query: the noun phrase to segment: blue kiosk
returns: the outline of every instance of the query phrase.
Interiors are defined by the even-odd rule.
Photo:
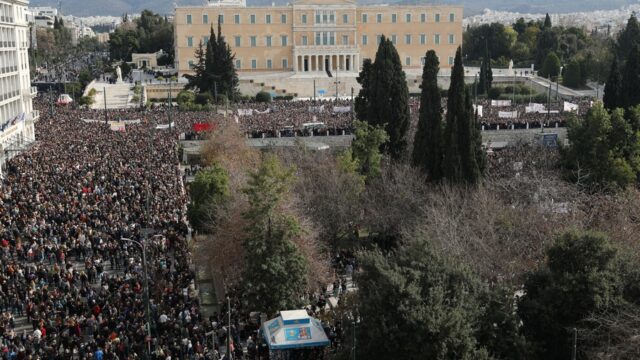
[[[271,351],[300,349],[325,347],[329,345],[330,341],[325,333],[320,321],[308,315],[306,310],[290,310],[288,311],[281,311],[278,317],[264,322],[260,330],[265,341]]]

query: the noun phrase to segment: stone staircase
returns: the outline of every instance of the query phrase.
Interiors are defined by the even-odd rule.
[[[101,110],[105,108],[105,91],[106,93],[106,97],[107,109],[122,109],[135,107],[139,107],[139,102],[133,103],[130,101],[133,96],[133,92],[131,89],[134,85],[127,83],[110,84],[102,83],[93,83],[85,91],[85,96],[92,89],[96,89],[96,93],[94,97],[94,102],[91,106],[91,109]]]
[[[276,86],[269,85],[266,82],[253,80],[254,79],[240,79],[239,84],[240,92],[244,95],[249,95],[254,96],[258,93],[262,91],[274,94],[274,92],[276,96],[297,96],[297,93],[289,92],[285,89],[280,89]]]

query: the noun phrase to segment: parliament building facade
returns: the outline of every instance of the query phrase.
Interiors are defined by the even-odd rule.
[[[196,61],[195,52],[200,42],[207,43],[212,25],[217,32],[217,24],[220,20],[223,35],[235,55],[235,65],[240,73],[289,73],[304,74],[346,72],[358,72],[365,58],[374,58],[380,38],[384,35],[395,44],[404,69],[421,69],[425,52],[434,48],[440,60],[441,68],[452,67],[456,48],[461,45],[463,8],[458,6],[414,5],[407,6],[385,5],[358,6],[353,0],[296,0],[289,6],[254,7],[248,6],[241,0],[223,0],[201,6],[177,7],[175,13],[175,64],[180,76],[191,72]]]

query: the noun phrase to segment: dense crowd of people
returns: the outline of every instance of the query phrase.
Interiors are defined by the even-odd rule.
[[[166,123],[166,109],[156,109],[145,114],[132,110],[113,110],[108,112],[108,121],[142,119],[128,122],[125,131],[115,131],[103,122],[82,121],[103,118],[102,112],[57,106],[52,117],[44,100],[37,100],[34,105],[41,110],[42,117],[36,124],[37,144],[7,163],[0,193],[0,359],[135,359],[148,357],[152,359],[221,359],[228,339],[234,358],[268,358],[268,349],[258,334],[259,318],[249,309],[242,309],[241,296],[232,296],[230,327],[226,307],[206,318],[201,315],[194,268],[187,247],[188,227],[185,214],[187,199],[178,160],[176,141],[181,134],[189,131],[195,123],[207,121],[207,113],[176,113],[172,129],[156,129],[156,125]],[[341,253],[334,258],[337,279],[333,286],[310,295],[309,314],[319,316],[329,307],[328,299],[344,293],[357,265],[352,254]],[[341,326],[339,322],[325,322],[325,329],[335,349],[340,344]],[[144,272],[148,273],[149,305],[147,310]],[[189,168],[189,176],[194,174],[198,168]],[[145,270],[141,249],[144,245]]]
[[[161,104],[142,114],[138,109],[108,110],[108,121],[139,119],[155,124],[168,124],[169,117],[174,121],[178,130],[191,140],[200,140],[203,136],[193,129],[195,123],[218,123],[226,118],[235,120],[249,137],[262,138],[303,136],[346,135],[353,133],[353,120],[355,116],[351,112],[351,102],[347,100],[318,100],[290,101],[278,100],[270,103],[242,102],[224,109],[220,107],[218,111],[179,111],[175,107],[169,116],[169,108]],[[482,99],[477,102],[482,108],[482,116],[478,116],[479,127],[483,130],[531,129],[543,126],[548,128],[565,127],[570,113],[562,110],[562,104],[552,103],[551,107],[542,111],[526,112],[525,108],[530,104],[517,104],[506,106],[491,106],[491,100]],[[411,98],[409,102],[412,127],[417,126],[420,104],[419,98]],[[80,117],[87,119],[104,119],[104,113],[100,110],[81,109],[78,113]],[[576,99],[579,109],[577,114],[582,117],[591,106],[591,99]],[[512,118],[499,117],[501,113],[518,113]],[[446,97],[441,103],[443,116],[446,116]]]
[[[150,350],[153,359],[202,358],[215,350],[205,333],[214,330],[212,323],[200,315],[193,269],[187,247],[186,198],[181,181],[174,137],[167,132],[151,131],[149,122],[128,126],[125,133],[113,131],[102,123],[86,123],[80,120],[81,111],[58,108],[52,118],[43,108],[41,120],[36,124],[37,144],[7,164],[0,193],[0,357],[7,359],[137,359]],[[150,294],[149,324],[145,312],[144,272],[141,248],[123,238],[137,241],[145,247]],[[19,333],[14,328],[24,321],[27,326]]]
[[[108,111],[106,121],[128,120],[125,131],[115,131],[103,122],[104,112],[70,107],[57,107],[52,115],[45,100],[37,100],[34,105],[41,110],[42,117],[36,125],[37,144],[8,162],[0,190],[0,359],[136,359],[148,354],[153,359],[219,359],[221,346],[225,346],[228,336],[234,352],[243,357],[243,344],[250,359],[268,353],[257,332],[259,322],[249,309],[242,309],[239,295],[232,299],[232,324],[228,327],[225,309],[205,319],[201,314],[194,269],[187,247],[188,229],[186,214],[187,197],[183,185],[184,175],[193,175],[198,170],[190,168],[186,174],[180,172],[176,142],[181,134],[197,137],[194,125],[219,121],[226,115],[208,112],[171,112],[172,127],[156,127],[168,124],[169,109],[160,106],[144,113],[133,109]],[[352,124],[349,102],[277,102],[268,104],[246,103],[237,105],[230,117],[239,123],[249,136],[286,136],[349,132]],[[320,289],[310,296],[309,313],[321,318],[330,297],[337,298],[345,292],[357,265],[352,254],[340,253],[334,257],[336,280],[329,289]],[[494,116],[499,111],[510,111],[504,108],[493,108],[487,102],[482,119],[486,126],[505,121]],[[325,324],[334,348],[340,344],[342,329],[339,321]],[[413,123],[417,122],[419,101],[412,98],[410,105]],[[508,120],[535,123],[546,122],[533,117]],[[148,309],[144,274],[149,280]],[[586,99],[580,102],[580,112],[589,107]],[[560,124],[567,115],[561,112],[555,118]],[[143,255],[139,244],[143,246],[147,267],[143,266]],[[304,127],[321,122],[323,127]]]

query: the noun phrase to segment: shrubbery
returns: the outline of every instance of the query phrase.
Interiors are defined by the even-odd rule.
[[[255,99],[258,102],[271,102],[272,100],[271,94],[267,92],[263,91],[262,91],[258,93],[257,92]]]

